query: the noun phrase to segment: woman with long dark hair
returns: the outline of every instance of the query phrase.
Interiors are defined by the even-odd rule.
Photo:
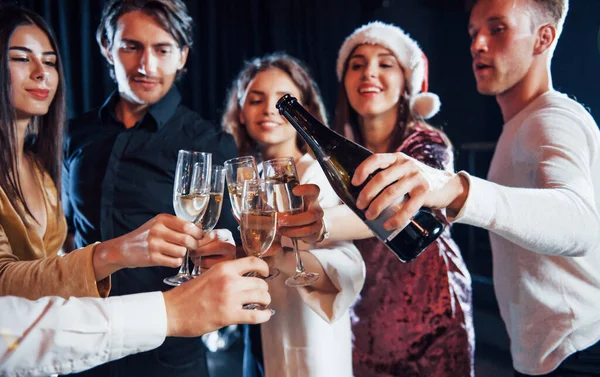
[[[202,234],[194,225],[169,215],[159,215],[135,231],[115,239],[76,250],[63,257],[57,255],[65,239],[67,229],[60,202],[61,141],[65,115],[65,82],[56,40],[51,30],[41,17],[31,11],[15,6],[0,6],[0,274],[0,295],[15,295],[33,299],[48,295],[69,296],[106,296],[110,288],[110,274],[122,268],[158,265],[175,267],[180,265],[186,248],[195,249]]]
[[[449,227],[420,257],[408,264],[402,263],[354,217],[345,217],[343,222],[336,220],[340,211],[325,212],[331,224],[332,239],[365,238],[354,241],[366,262],[367,276],[359,301],[353,308],[353,360],[355,376],[419,376],[436,377],[473,375],[474,338],[471,301],[471,279],[457,245],[451,238]],[[396,26],[374,21],[354,31],[344,42],[339,51],[337,63],[337,75],[340,82],[335,124],[336,131],[377,153],[402,152],[436,169],[453,171],[452,146],[444,133],[424,121],[436,114],[441,106],[438,96],[428,92],[427,58],[416,42]]]

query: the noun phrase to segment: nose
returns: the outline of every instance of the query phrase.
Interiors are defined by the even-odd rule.
[[[150,48],[146,48],[140,60],[138,71],[140,73],[148,76],[152,75],[156,73],[157,65],[157,58],[154,53],[154,51]]]
[[[31,78],[36,81],[43,82],[47,80],[49,76],[50,73],[47,67],[43,63],[43,62],[38,59],[34,59],[34,67],[31,73]]]
[[[472,56],[474,56],[482,52],[486,52],[488,48],[486,36],[482,33],[476,33],[478,34],[474,35],[472,39],[470,48]]]
[[[378,66],[377,62],[373,61],[369,61],[366,65],[363,71],[363,79],[374,78],[372,77],[377,77],[378,73]]]
[[[278,99],[276,95],[272,96],[269,96],[264,102],[264,110],[263,108],[264,115],[274,115],[278,113],[277,109],[276,108],[276,104],[279,98]]]

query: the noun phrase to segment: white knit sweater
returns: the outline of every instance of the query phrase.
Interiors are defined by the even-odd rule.
[[[494,263],[494,283],[500,310],[511,340],[511,351],[515,369],[522,373],[535,375],[548,373],[553,370],[568,356],[597,342],[600,337],[600,132],[592,117],[580,104],[555,91],[549,91],[535,100],[504,125],[491,165],[487,181],[470,176],[470,192],[465,205],[454,221],[489,229]]]

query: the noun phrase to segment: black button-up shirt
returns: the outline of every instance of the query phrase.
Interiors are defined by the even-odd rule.
[[[212,153],[213,164],[221,164],[237,154],[234,139],[183,105],[178,90],[174,87],[157,103],[151,106],[147,114],[133,127],[128,129],[114,116],[114,110],[119,98],[118,92],[113,93],[100,109],[94,110],[70,122],[65,144],[62,180],[63,204],[70,230],[75,236],[75,247],[81,247],[97,241],[103,241],[117,237],[134,230],[159,213],[174,214],[173,201],[173,184],[178,151],[182,149]],[[158,268],[155,284],[124,290],[114,276],[112,293],[119,295],[167,288],[161,280],[174,272],[172,268]],[[227,194],[217,228],[228,228],[236,234],[237,224],[231,213]]]
[[[94,242],[112,239],[134,230],[159,213],[173,213],[173,184],[178,153],[180,149],[208,152],[212,154],[213,164],[220,164],[237,154],[233,138],[182,105],[179,92],[173,87],[160,101],[151,107],[144,117],[132,128],[128,129],[115,117],[114,110],[119,98],[118,92],[113,93],[103,106],[71,121],[65,141],[62,181],[63,203],[70,231],[75,234],[75,247],[81,247]],[[200,339],[169,338],[159,349],[137,355],[97,368],[86,375],[109,375],[113,376],[146,375],[201,376],[206,370],[203,346]],[[177,269],[162,267],[123,269],[113,274],[111,296],[168,289],[162,279],[176,273]],[[232,215],[228,198],[225,193],[221,217],[216,228],[228,228],[237,236],[237,223]]]

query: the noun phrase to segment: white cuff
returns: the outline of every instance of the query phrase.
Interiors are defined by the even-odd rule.
[[[162,292],[150,292],[124,296],[110,297],[110,314],[112,321],[110,325],[111,338],[110,359],[117,359],[133,353],[148,351],[161,345],[165,341],[167,330],[167,322],[166,307]]]

